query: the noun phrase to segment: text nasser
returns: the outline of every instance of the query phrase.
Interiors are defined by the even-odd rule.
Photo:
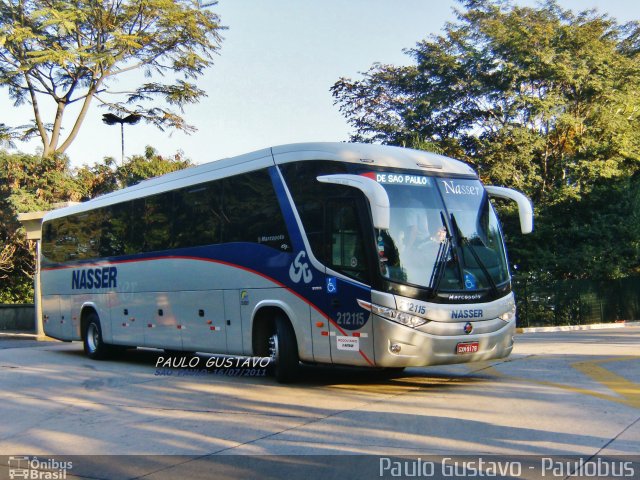
[[[90,289],[113,288],[117,288],[117,267],[104,267],[73,270],[72,274],[71,289]]]
[[[451,319],[466,319],[483,318],[483,309],[465,309],[463,310],[455,310],[451,312]]]

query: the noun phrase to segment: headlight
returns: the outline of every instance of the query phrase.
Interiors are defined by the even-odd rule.
[[[510,310],[504,313],[499,316],[500,319],[506,322],[509,322],[515,319],[516,313],[516,308],[514,304]]]
[[[428,320],[394,309],[359,300],[358,299],[358,304],[363,308],[371,312],[384,318],[409,327],[416,328],[428,322]]]

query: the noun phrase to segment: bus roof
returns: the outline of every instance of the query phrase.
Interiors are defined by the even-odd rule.
[[[68,207],[51,211],[44,216],[44,221],[125,201],[140,197],[144,197],[171,190],[268,167],[297,161],[318,160],[333,160],[368,165],[372,168],[379,167],[389,167],[434,173],[477,176],[473,169],[465,163],[440,155],[424,151],[384,145],[355,143],[325,142],[301,143],[278,146],[264,149],[234,157],[213,161],[142,181],[135,185],[97,197],[89,201]]]

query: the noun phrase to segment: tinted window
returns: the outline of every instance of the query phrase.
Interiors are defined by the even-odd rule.
[[[369,266],[366,251],[366,241],[373,241],[373,228],[369,238],[364,235],[364,225],[368,216],[368,211],[365,207],[366,201],[362,193],[355,189],[339,185],[322,183],[317,180],[317,176],[343,173],[347,173],[347,166],[339,162],[323,161],[309,161],[282,165],[281,170],[293,197],[310,245],[315,257],[325,265],[346,275],[364,282],[370,282]]]
[[[55,248],[56,230],[55,232],[53,221],[51,221],[44,224],[42,228],[42,241],[41,252],[44,257],[50,260],[55,261],[55,254],[54,252]]]
[[[168,192],[144,198],[144,234],[143,250],[144,252],[165,250],[171,248],[172,232],[172,223],[173,211],[172,192]]]
[[[52,220],[47,226],[45,230],[47,234],[43,247],[43,255],[52,261],[59,262],[74,260],[78,258],[78,247],[79,227],[75,219],[71,217]]]
[[[282,165],[280,168],[287,183],[288,188],[294,200],[312,251],[317,259],[326,265],[329,263],[329,248],[326,237],[324,224],[326,199],[339,193],[347,196],[351,193],[348,188],[325,184],[318,182],[316,178],[321,175],[346,173],[345,166],[340,163],[328,161],[309,161],[307,162],[299,162]]]
[[[104,208],[105,214],[103,218],[103,225],[101,233],[100,252],[103,257],[116,256],[131,253],[130,248],[131,247],[129,239],[131,235],[131,226],[132,222],[131,215],[131,207],[130,203],[125,203],[111,206]]]
[[[222,222],[222,242],[253,242],[267,245],[271,247],[286,250],[291,249],[288,233],[270,177],[266,170],[262,170],[224,179],[223,183],[224,187],[221,218]]]
[[[300,216],[312,251],[317,259],[326,265],[330,257],[329,252],[329,246],[325,236],[324,222],[325,216],[325,203],[321,198],[309,199],[303,203],[296,204],[297,209]]]
[[[329,231],[329,240],[330,252],[328,265],[335,270],[365,282],[369,281],[368,264],[365,247],[365,242],[362,232],[361,223],[359,219],[356,199],[341,199],[327,201],[327,227]]]
[[[210,183],[176,191],[174,195],[175,214],[173,219],[174,223],[174,244],[176,248],[197,246],[220,243],[221,233],[221,214],[220,210],[221,196],[221,182],[210,182]]]
[[[127,250],[133,254],[144,251],[146,230],[145,223],[145,199],[138,199],[130,202],[130,223],[128,231],[128,236],[126,240],[127,246]]]
[[[288,233],[270,177],[266,169],[178,190],[151,196],[47,222],[43,227],[42,255],[52,262],[61,262],[132,254],[229,242],[248,242],[264,244],[277,249],[287,250],[291,249]]]
[[[69,218],[69,227],[73,229],[75,237],[76,246],[76,255],[78,259],[93,258],[99,257],[99,243],[101,234],[103,211],[99,210],[94,212],[86,212]]]

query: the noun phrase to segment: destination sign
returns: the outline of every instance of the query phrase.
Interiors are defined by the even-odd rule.
[[[430,178],[425,176],[390,172],[369,172],[362,175],[374,180],[380,184],[391,185],[402,185],[423,187],[432,185]]]

